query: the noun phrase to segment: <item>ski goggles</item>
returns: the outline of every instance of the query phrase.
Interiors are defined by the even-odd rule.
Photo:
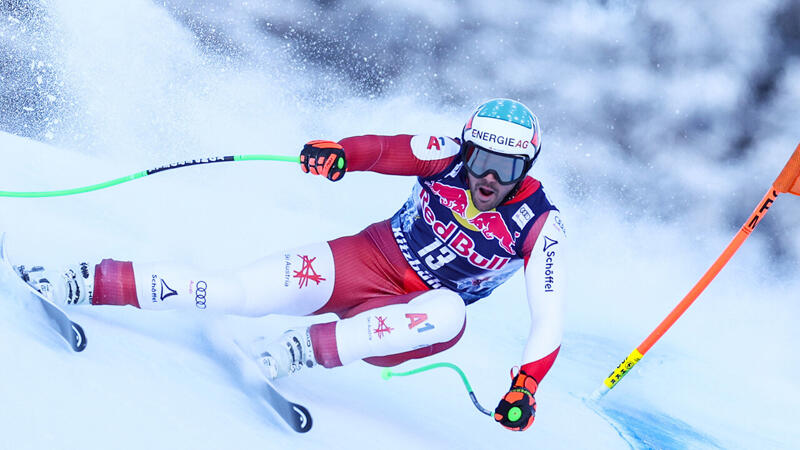
[[[495,152],[476,145],[469,141],[462,144],[462,149],[465,165],[470,174],[480,179],[490,173],[494,174],[500,184],[506,185],[513,184],[524,178],[530,166],[528,157],[521,155],[511,155]]]

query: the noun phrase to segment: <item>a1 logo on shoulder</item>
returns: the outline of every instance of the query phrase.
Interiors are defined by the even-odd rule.
[[[411,138],[410,144],[413,155],[420,160],[427,161],[443,159],[456,155],[460,152],[460,145],[451,139],[446,137],[420,135],[416,135]]]

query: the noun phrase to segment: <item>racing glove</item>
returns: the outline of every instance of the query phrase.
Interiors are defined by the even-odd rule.
[[[536,380],[521,370],[514,377],[513,368],[511,373],[512,383],[508,393],[507,392],[496,407],[494,417],[496,421],[506,428],[513,431],[523,431],[530,427],[534,420],[536,409],[536,405],[534,394],[537,390],[538,384]]]
[[[313,140],[305,144],[300,154],[300,160],[301,170],[305,173],[311,173],[315,175],[322,175],[332,181],[338,181],[344,176],[347,166],[343,147],[336,142],[324,140]]]

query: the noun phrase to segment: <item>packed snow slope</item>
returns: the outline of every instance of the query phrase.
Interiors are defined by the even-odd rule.
[[[729,241],[798,143],[784,113],[797,108],[784,100],[769,110],[769,141],[759,152],[730,164],[717,156],[705,159],[703,142],[684,141],[679,152],[662,151],[643,159],[629,153],[602,124],[602,111],[588,102],[575,111],[546,92],[520,90],[521,75],[501,71],[477,72],[495,84],[471,78],[475,90],[451,102],[433,96],[438,82],[414,84],[414,76],[399,77],[394,89],[360,92],[316,64],[303,65],[281,53],[236,44],[263,39],[221,2],[212,28],[186,8],[177,11],[149,1],[103,2],[34,2],[22,12],[5,5],[1,34],[4,68],[20,66],[19,72],[2,71],[0,154],[0,190],[53,190],[93,184],[184,159],[248,153],[295,155],[306,140],[362,134],[424,133],[458,135],[472,107],[484,98],[517,94],[540,113],[547,144],[533,172],[562,212],[569,236],[568,304],[562,352],[537,394],[536,424],[524,433],[510,433],[473,408],[456,374],[440,370],[384,382],[378,368],[361,363],[333,370],[317,369],[277,383],[288,395],[309,408],[316,424],[306,436],[292,433],[260,401],[252,367],[228,356],[232,337],[276,336],[289,327],[331,318],[210,317],[197,311],[153,313],[126,307],[77,307],[68,311],[85,328],[90,344],[82,354],[70,353],[8,276],[0,284],[0,448],[120,449],[163,448],[506,448],[798,448],[800,435],[794,420],[800,395],[795,378],[800,366],[792,345],[799,340],[795,240],[785,217],[799,217],[800,199],[781,195],[764,222],[692,308],[615,389],[594,406],[583,401],[680,300]],[[223,270],[243,266],[267,253],[358,232],[368,224],[389,217],[408,196],[413,179],[356,172],[335,183],[302,174],[294,163],[240,162],[179,169],[92,193],[47,199],[0,198],[0,230],[8,233],[11,257],[18,264],[60,265],[111,258],[135,261],[171,260]],[[400,370],[435,361],[455,362],[465,370],[481,404],[492,409],[509,385],[508,370],[519,362],[528,328],[523,279],[519,274],[489,297],[469,307],[467,329],[459,345],[429,360],[404,364]],[[571,72],[568,60],[554,74],[583,73],[586,80],[619,83],[604,60]],[[586,12],[572,10],[563,29],[549,31],[569,49],[568,31],[591,21]],[[686,101],[707,91],[705,83],[690,83],[657,95]],[[264,1],[257,13],[302,14],[304,1],[283,9]],[[713,116],[714,129],[740,126],[723,113]],[[632,73],[625,86],[643,93],[645,82]],[[634,143],[648,137],[643,126],[627,136]],[[572,122],[600,127],[575,134]],[[781,88],[787,99],[797,95],[788,84]],[[533,74],[538,53],[525,60]],[[240,40],[215,30],[238,30]],[[624,20],[625,15],[611,12],[604,19]],[[399,23],[409,12],[392,11]],[[735,10],[718,20],[736,21]],[[791,59],[785,73],[799,73]],[[429,5],[447,12],[449,2]],[[8,98],[22,105],[16,115]],[[410,1],[411,12],[426,9]],[[452,79],[440,91],[451,92]]]

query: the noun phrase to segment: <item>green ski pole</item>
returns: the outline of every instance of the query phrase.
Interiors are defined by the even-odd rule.
[[[427,365],[413,370],[403,372],[394,372],[387,368],[384,368],[381,373],[383,379],[388,380],[393,376],[407,376],[417,374],[421,372],[437,368],[444,367],[449,368],[455,371],[459,374],[466,389],[475,407],[482,413],[489,416],[493,416],[492,412],[483,408],[478,401],[470,384],[465,374],[457,365],[451,363],[444,362]],[[509,411],[509,417],[513,412],[514,411]],[[521,410],[516,412],[521,415]]]
[[[65,196],[74,195],[103,189],[154,174],[174,169],[191,166],[214,163],[227,162],[260,160],[271,161],[282,161],[299,163],[299,157],[291,156],[254,154],[247,155],[212,157],[196,159],[175,163],[169,164],[152,169],[145,170],[134,174],[100,183],[87,186],[70,189],[46,191],[33,191],[29,192],[11,191],[0,191],[0,197],[35,198]]]

